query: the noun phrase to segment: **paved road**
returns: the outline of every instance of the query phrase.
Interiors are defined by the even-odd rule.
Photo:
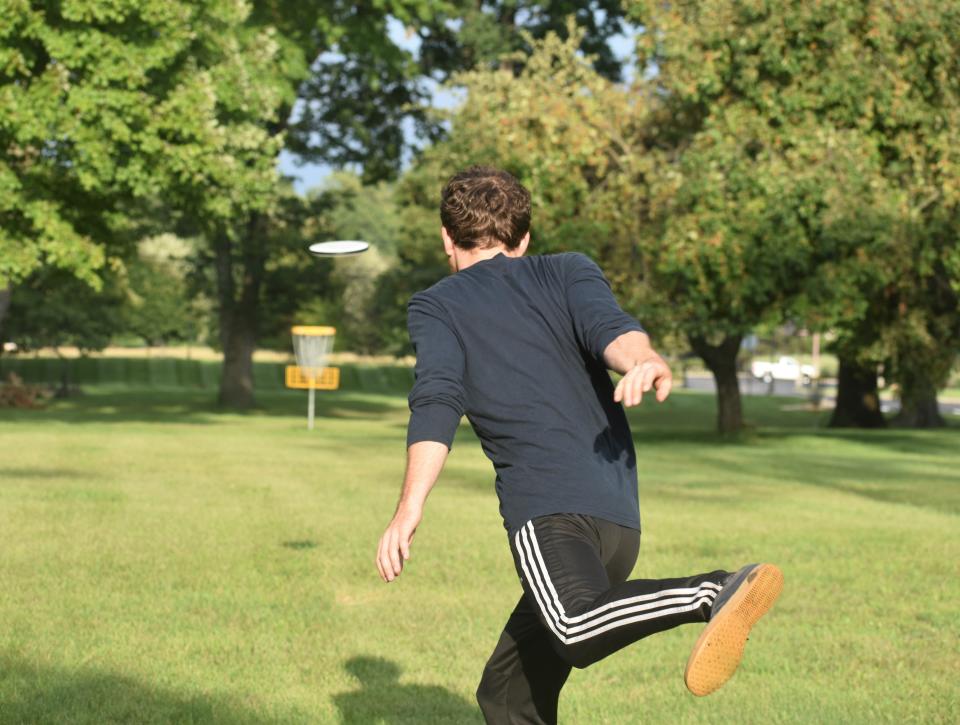
[[[740,374],[740,390],[742,395],[772,395],[803,398],[811,398],[812,387],[800,385],[792,381],[777,380],[770,384],[765,383],[749,374]],[[686,379],[686,389],[715,392],[714,379],[711,375],[689,374]],[[820,384],[820,393],[824,407],[829,408],[834,404],[836,391],[836,379],[823,379]],[[940,402],[940,410],[944,416],[960,416],[960,402]],[[899,407],[898,401],[882,401],[882,410],[886,413],[896,412]]]

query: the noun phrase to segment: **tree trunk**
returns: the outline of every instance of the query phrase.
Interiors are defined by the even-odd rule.
[[[3,352],[2,345],[6,340],[3,333],[3,324],[10,304],[12,291],[12,284],[8,283],[4,287],[0,287],[0,356]]]
[[[57,353],[60,360],[60,383],[54,392],[54,397],[58,399],[65,399],[70,397],[74,391],[71,384],[70,365],[70,360],[61,355],[58,349]]]
[[[255,404],[253,378],[253,356],[256,346],[256,338],[255,321],[237,309],[233,316],[226,338],[226,344],[223,351],[223,363],[218,401],[221,406],[240,410],[249,409]]]
[[[871,366],[860,365],[851,359],[839,357],[838,385],[836,405],[829,423],[829,427],[875,428],[886,427],[886,422],[881,411],[877,385],[876,370]]]
[[[945,422],[939,411],[937,399],[937,387],[926,374],[910,372],[904,375],[901,384],[900,400],[901,406],[899,413],[891,420],[891,424],[898,427],[911,428],[926,428],[945,427]]]
[[[732,435],[740,432],[743,427],[742,405],[737,374],[737,359],[742,339],[742,335],[728,335],[717,345],[710,345],[703,336],[689,336],[689,341],[693,349],[703,360],[715,378],[717,394],[718,431],[724,435]]]
[[[220,337],[223,350],[223,365],[218,400],[220,406],[242,410],[249,409],[254,405],[253,354],[256,348],[259,297],[264,269],[265,259],[261,249],[262,241],[259,237],[263,231],[264,219],[255,213],[244,229],[248,238],[240,240],[240,248],[256,251],[243,254],[237,260],[232,241],[223,234],[215,242],[217,282],[219,305]],[[235,264],[241,268],[238,299],[234,271]]]

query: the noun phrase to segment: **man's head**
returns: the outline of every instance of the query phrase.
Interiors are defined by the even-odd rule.
[[[531,209],[530,193],[510,173],[491,167],[475,166],[453,175],[442,191],[440,210],[445,246],[453,264],[455,252],[486,256],[485,251],[501,251],[514,255],[522,254],[529,240],[529,233]]]

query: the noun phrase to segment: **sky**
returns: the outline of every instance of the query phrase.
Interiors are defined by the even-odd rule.
[[[278,166],[281,173],[294,178],[294,188],[297,193],[303,195],[309,190],[320,186],[335,169],[327,164],[310,163],[299,165],[297,156],[283,149],[279,157]],[[388,22],[388,31],[391,39],[399,46],[416,55],[419,50],[420,42],[416,34],[408,34],[402,22],[392,18]],[[631,56],[633,51],[633,36],[629,33],[611,37],[611,47],[617,56],[625,59]],[[455,93],[435,85],[432,102],[435,107],[446,108],[454,106],[458,101]]]

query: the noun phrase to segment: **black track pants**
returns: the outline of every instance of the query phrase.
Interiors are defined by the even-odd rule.
[[[532,520],[511,535],[510,545],[524,591],[484,671],[476,696],[487,723],[556,723],[558,695],[572,667],[585,667],[648,635],[683,624],[708,621],[712,602],[729,572],[720,570],[687,578],[625,581],[634,566],[639,548],[639,532],[601,519],[578,514],[556,514]]]

